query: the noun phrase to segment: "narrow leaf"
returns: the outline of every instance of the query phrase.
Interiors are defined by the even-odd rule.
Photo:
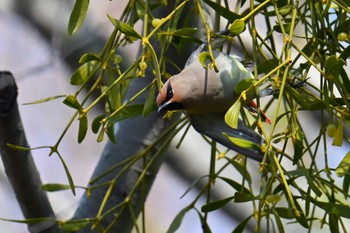
[[[71,95],[67,95],[65,99],[63,101],[64,104],[70,107],[78,110],[82,110],[83,109],[79,102],[78,101],[75,96]]]
[[[248,194],[252,196],[252,193],[245,187],[239,183],[231,179],[224,177],[219,176],[218,178],[224,181],[237,191],[243,193]]]
[[[180,226],[184,217],[189,210],[191,210],[191,207],[189,206],[187,206],[178,213],[172,222],[168,230],[167,229],[167,233],[175,233]]]
[[[86,14],[88,9],[89,4],[89,0],[76,0],[76,1],[70,16],[68,26],[68,34],[71,35],[78,31],[83,23],[85,19]]]
[[[329,213],[341,217],[350,218],[350,206],[328,202],[322,202],[312,199],[311,201],[317,206],[323,209]]]
[[[343,124],[340,120],[338,127],[336,129],[335,134],[334,136],[332,145],[335,146],[342,146],[343,142]]]
[[[346,175],[347,174],[348,174],[350,167],[350,150],[344,157],[337,167],[336,170],[336,174],[338,177],[342,177]]]
[[[146,98],[143,110],[143,116],[146,116],[153,111],[156,110],[155,97],[156,89],[155,85],[152,85],[149,92],[148,97]]]
[[[201,211],[204,212],[210,212],[221,208],[229,202],[234,199],[234,196],[233,196],[219,200],[211,202],[203,206],[202,205]]]
[[[211,60],[211,56],[210,56],[209,52],[201,52],[198,57],[200,64],[206,69],[208,68],[208,64],[210,64]]]
[[[79,122],[78,139],[78,143],[81,143],[84,139],[86,136],[88,128],[88,119],[86,115],[87,114],[81,114],[79,117]]]
[[[233,229],[232,233],[243,233],[245,228],[245,227],[251,218],[252,216],[251,214],[250,216],[238,224],[234,230]]]
[[[234,201],[237,203],[244,202],[249,202],[257,199],[257,197],[255,197],[252,195],[245,193],[240,192],[236,192],[234,197]]]
[[[67,177],[69,182],[70,187],[74,196],[75,196],[76,192],[75,191],[75,187],[74,182],[67,166],[64,160],[60,154],[58,152],[57,154],[59,158],[60,159],[65,171]]]
[[[114,124],[108,123],[107,124],[105,130],[108,137],[111,142],[115,144],[116,143],[116,139],[114,129]]]
[[[38,104],[46,102],[60,98],[66,97],[66,95],[56,95],[58,96],[53,96],[49,97],[34,101],[33,102],[23,103],[23,105],[27,105]]]
[[[60,223],[60,229],[64,232],[76,232],[80,230],[90,224],[93,221],[90,219],[81,219],[77,220],[71,220]]]
[[[286,92],[290,95],[292,99],[296,101],[302,108],[308,110],[310,108],[309,104],[305,98],[295,89],[287,85],[285,87]]]
[[[108,15],[107,15],[109,19],[116,28],[121,32],[126,35],[136,38],[140,39],[143,37],[138,33],[136,32],[132,26],[128,24],[118,20]]]
[[[292,211],[290,209],[282,207],[278,207],[274,208],[274,210],[278,216],[283,217],[281,218],[292,219],[294,218]]]
[[[24,147],[16,145],[9,143],[5,144],[10,148],[16,150],[28,151],[32,150],[32,148]]]
[[[199,211],[195,208],[194,208],[198,215],[200,219],[201,225],[204,233],[210,233],[212,232],[206,218],[202,215],[200,211]]]
[[[223,135],[227,137],[232,143],[242,148],[250,148],[261,149],[261,146],[253,142],[242,138],[238,138],[236,137],[230,136],[224,132],[223,131]]]
[[[45,221],[49,221],[51,222],[55,219],[50,218],[46,218],[42,217],[43,218],[33,218],[21,220],[9,219],[4,218],[0,218],[0,220],[6,221],[9,222],[21,223],[35,225],[33,224],[38,224]]]
[[[85,53],[87,54],[83,54],[79,61],[80,64],[83,64],[87,62],[94,61],[102,61],[102,60],[98,55],[90,53]]]
[[[96,133],[94,134],[98,133],[102,123],[101,122],[106,116],[107,115],[104,114],[97,116],[93,121],[91,126],[93,133]]]
[[[237,19],[230,25],[229,30],[233,35],[238,35],[242,33],[245,29],[245,24],[244,20],[240,19]]]
[[[112,113],[110,118],[107,119],[109,124],[113,124],[122,120],[137,116],[141,115],[143,113],[144,109],[144,105],[142,104],[136,104],[134,105],[130,105],[126,106],[121,110],[115,114]]]
[[[241,109],[241,104],[240,97],[230,108],[226,113],[225,116],[225,122],[232,128],[237,129],[238,127],[239,114]]]
[[[208,4],[214,11],[226,19],[230,22],[232,22],[236,20],[237,19],[241,18],[241,16],[218,4],[214,1],[206,0],[203,1]]]
[[[70,79],[70,84],[75,85],[80,85],[84,83],[98,70],[96,64],[97,64],[96,61],[87,61],[76,70],[72,75]]]
[[[276,223],[278,230],[279,233],[283,233],[285,232],[284,229],[283,224],[278,214],[275,210],[276,209],[272,208],[272,211],[274,215]]]
[[[53,183],[49,184],[44,184],[40,187],[44,190],[49,192],[53,192],[65,190],[70,189],[70,185],[62,184]]]

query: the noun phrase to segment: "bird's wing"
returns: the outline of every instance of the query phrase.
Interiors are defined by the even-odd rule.
[[[196,131],[205,135],[216,141],[221,144],[241,154],[258,161],[262,160],[264,155],[262,151],[260,150],[260,146],[264,141],[258,133],[247,127],[246,127],[242,121],[239,121],[238,129],[234,129],[230,127],[225,123],[224,118],[224,113],[211,113],[209,114],[203,114],[189,115],[192,124]],[[246,140],[253,143],[259,147],[242,147],[231,142],[223,133],[225,133],[231,137],[242,139]]]

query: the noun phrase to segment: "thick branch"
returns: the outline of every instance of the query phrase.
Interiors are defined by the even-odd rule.
[[[25,218],[39,218],[43,217],[51,219],[38,224],[29,226],[30,232],[60,232],[53,211],[46,194],[41,188],[41,180],[30,151],[17,150],[11,149],[6,145],[9,143],[25,147],[28,147],[28,143],[26,139],[20,116],[17,105],[17,87],[14,78],[10,72],[2,71],[0,74],[0,152],[6,173],[14,191]]]

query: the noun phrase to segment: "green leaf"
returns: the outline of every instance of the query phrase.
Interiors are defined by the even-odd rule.
[[[61,161],[61,162],[63,166],[67,177],[69,182],[70,187],[74,196],[75,196],[76,192],[75,191],[75,187],[74,182],[67,166],[64,160],[61,155],[57,152],[56,153]]]
[[[209,52],[201,52],[198,57],[200,63],[206,70],[208,67],[208,63],[209,65],[211,61],[211,57],[209,53]],[[209,64],[208,62],[209,60]]]
[[[244,91],[248,89],[250,87],[256,82],[255,80],[250,78],[247,78],[242,80],[235,86],[234,91],[236,94],[240,94]]]
[[[227,133],[223,132],[223,135],[227,137],[232,143],[240,147],[245,148],[250,148],[261,149],[261,146],[251,141],[242,138],[232,137],[234,136],[229,136]]]
[[[198,30],[196,28],[192,28],[186,27],[173,31],[169,31],[159,32],[158,35],[174,36],[185,37],[190,37],[194,35]]]
[[[298,127],[296,130],[295,134],[296,134],[293,141],[294,151],[293,163],[294,165],[302,158],[303,154],[304,146],[303,142],[305,137],[303,131]]]
[[[106,116],[107,115],[104,114],[97,116],[93,121],[91,126],[93,133],[96,133],[94,134],[98,133],[98,132],[100,128],[102,123],[101,122]]]
[[[339,217],[335,215],[331,214],[329,214],[328,217],[329,221],[329,225],[330,231],[332,233],[337,233],[341,232],[339,230]]]
[[[49,184],[44,184],[40,187],[44,190],[49,192],[53,192],[65,190],[70,189],[70,185],[62,184],[53,183]]]
[[[23,103],[23,105],[27,105],[38,104],[46,102],[60,98],[66,97],[66,95],[56,95],[58,96],[53,96],[49,97],[34,101],[33,102]]]
[[[270,72],[279,65],[279,60],[277,59],[269,59],[264,61],[258,65],[258,74],[262,74],[263,73],[268,74]]]
[[[114,124],[108,123],[106,125],[105,131],[110,141],[115,144],[116,143],[116,139],[114,129]]]
[[[108,15],[107,15],[109,19],[116,28],[117,29],[124,34],[128,36],[129,36],[140,39],[143,37],[137,32],[136,32],[132,26],[128,24],[118,20]]]
[[[215,1],[206,0],[202,0],[207,4],[217,13],[226,19],[230,22],[234,22],[237,19],[241,19],[239,18],[243,17],[231,11],[227,8],[224,7],[219,4],[215,3]]]
[[[238,35],[242,33],[245,29],[245,24],[244,20],[240,19],[237,19],[230,25],[229,30],[233,35]]]
[[[245,187],[239,183],[231,179],[224,177],[219,176],[218,178],[224,181],[237,191],[243,193],[251,195],[253,194]]]
[[[290,209],[282,207],[275,207],[274,210],[278,215],[279,216],[283,218],[289,219],[293,219],[294,217],[292,211]]]
[[[238,98],[236,101],[230,108],[226,113],[225,116],[225,120],[226,124],[228,124],[231,128],[236,129],[238,128],[239,112],[240,114],[241,106],[241,98]]]
[[[175,233],[176,231],[180,226],[184,217],[188,211],[192,209],[192,207],[190,206],[188,206],[186,207],[179,212],[174,219],[169,227],[169,230],[168,228],[167,233]]]
[[[77,220],[71,220],[65,221],[60,223],[60,229],[64,232],[70,233],[72,232],[76,232],[89,225],[92,221],[91,219],[81,219]]]
[[[338,126],[337,126],[333,140],[333,141],[332,145],[335,146],[342,146],[343,142],[343,123],[341,122],[339,122]]]
[[[194,188],[196,187],[199,182],[200,181],[204,178],[208,177],[208,175],[203,175],[205,176],[202,176],[198,178],[194,181],[193,181],[189,187],[188,187],[184,193],[180,198],[181,199]]]
[[[308,110],[310,107],[307,101],[297,90],[293,88],[288,85],[286,85],[285,88],[286,92],[290,95],[292,99],[296,101],[302,108]]]
[[[338,77],[342,69],[345,64],[344,60],[341,59],[336,57],[337,56],[333,55],[329,57],[328,57],[325,63],[325,75],[327,79],[339,78]]]
[[[306,228],[309,228],[309,225],[304,213],[301,208],[299,204],[295,198],[293,196],[295,207],[296,205],[297,210],[292,211],[293,214],[295,218],[299,223],[302,226]],[[296,215],[296,211],[298,211],[299,215]]]
[[[240,192],[236,192],[234,196],[234,200],[236,203],[247,202],[248,202],[258,199],[258,197],[254,197],[254,196],[249,194]]]
[[[32,148],[24,147],[16,145],[9,143],[6,144],[7,146],[8,147],[15,150],[29,151],[33,149]]]
[[[273,205],[280,201],[281,200],[281,196],[276,194],[270,194],[272,195],[267,195],[265,200],[267,200],[265,201]]]
[[[316,201],[315,199],[311,199],[311,203],[312,202],[317,206],[326,211],[327,213],[336,215],[337,216],[341,217],[350,218],[350,206],[342,204],[338,204],[330,202],[324,202]]]
[[[85,83],[93,74],[97,72],[96,61],[88,61],[79,67],[72,75],[70,79],[70,84],[75,85],[80,85]]]
[[[142,114],[146,117],[146,116],[157,108],[155,102],[156,90],[156,86],[154,85],[152,85],[149,92],[148,97],[146,98]]]
[[[286,24],[282,24],[283,28],[285,33],[289,33],[291,29],[291,24],[289,23],[284,23]],[[276,24],[273,28],[276,32],[282,33],[282,29],[280,24]]]
[[[88,119],[86,115],[87,114],[80,114],[79,118],[79,122],[78,139],[78,143],[81,143],[83,141],[87,134],[88,126]]]
[[[6,221],[9,222],[21,223],[33,225],[38,224],[45,221],[47,221],[51,222],[56,220],[52,218],[42,217],[43,218],[38,217],[40,218],[31,218],[22,220],[8,219],[4,218],[0,218],[0,220]]]
[[[250,216],[238,224],[234,230],[233,229],[232,233],[243,233],[245,228],[245,227],[249,221],[252,217],[254,215],[250,215]]]
[[[349,191],[350,183],[350,174],[348,173],[344,176],[343,183],[343,192],[346,199],[347,197],[347,195]]]
[[[347,174],[348,174],[350,167],[350,150],[344,157],[337,167],[335,171],[336,171],[336,175],[339,177],[342,177],[346,175]]]
[[[322,195],[322,192],[315,183],[313,179],[312,178],[311,176],[310,178],[310,174],[309,172],[305,172],[305,175],[307,179],[308,184],[312,191],[319,197]]]
[[[283,224],[281,220],[279,215],[278,214],[275,210],[276,209],[272,208],[272,211],[274,215],[276,223],[278,230],[279,233],[283,233],[285,232],[284,229]]]
[[[204,212],[209,212],[219,209],[225,205],[229,202],[234,199],[234,196],[233,196],[219,200],[211,202],[203,206],[202,205],[201,211]]]
[[[86,14],[88,9],[89,4],[89,0],[76,0],[76,1],[70,16],[68,26],[68,34],[71,35],[78,31],[83,23],[85,19]]]
[[[115,114],[113,114],[112,112],[111,117],[107,118],[109,124],[113,124],[122,120],[137,116],[141,115],[143,113],[144,109],[144,105],[142,104],[136,104],[134,105],[128,105],[123,108]]]
[[[200,219],[201,225],[202,228],[204,233],[210,233],[212,232],[206,218],[202,215],[200,211],[199,211],[195,208],[194,208],[198,215]]]
[[[104,128],[101,128],[97,138],[97,142],[102,142],[104,138],[104,132],[105,134]],[[114,139],[115,142],[115,136],[113,137]]]
[[[279,12],[282,16],[287,15],[290,13],[293,8],[293,6],[289,4],[286,5],[278,9]]]
[[[65,99],[63,101],[64,104],[74,109],[76,109],[80,111],[84,109],[83,108],[78,101],[75,96],[71,95],[67,95]]]
[[[102,61],[102,60],[98,55],[90,53],[85,53],[87,54],[83,54],[79,61],[80,64],[83,64],[87,62],[94,61]]]

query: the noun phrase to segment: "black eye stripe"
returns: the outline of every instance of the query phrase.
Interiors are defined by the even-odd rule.
[[[170,82],[169,82],[167,87],[166,100],[166,101],[170,100],[173,96],[173,92],[172,88],[170,84]]]

